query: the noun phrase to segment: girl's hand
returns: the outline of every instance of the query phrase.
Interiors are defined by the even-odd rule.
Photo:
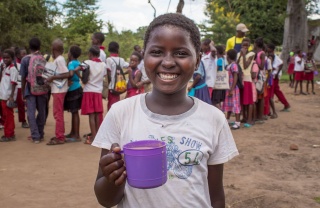
[[[232,97],[233,95],[233,90],[229,90],[228,96]]]
[[[53,76],[51,77],[46,78],[47,82],[52,82],[53,80]]]
[[[14,100],[12,96],[10,96],[9,99],[10,102],[14,102]]]
[[[99,160],[99,165],[104,176],[109,183],[112,183],[116,185],[116,186],[120,186],[126,182],[127,175],[126,174],[126,169],[122,155],[120,153],[121,149],[117,143],[113,143],[111,147],[109,153],[100,158],[100,162]]]
[[[127,73],[131,74],[132,72],[132,68],[129,66],[127,69]]]
[[[192,88],[192,86],[189,86],[188,89],[189,92]]]
[[[143,82],[139,82],[135,85],[139,88],[141,88],[143,86]]]

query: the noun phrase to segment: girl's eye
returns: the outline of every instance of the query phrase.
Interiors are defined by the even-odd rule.
[[[158,56],[162,54],[162,51],[158,50],[153,50],[149,53],[152,55],[154,55]]]
[[[186,52],[182,51],[179,51],[175,52],[175,55],[179,57],[184,57],[188,55]]]

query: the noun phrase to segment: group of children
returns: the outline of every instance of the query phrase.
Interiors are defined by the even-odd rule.
[[[305,53],[301,51],[303,50],[297,49],[296,48],[295,52],[290,52],[290,56],[288,59],[288,73],[290,78],[290,82],[289,86],[295,89],[294,90],[295,95],[299,95],[299,94],[306,95],[310,94],[309,89],[309,84],[311,84],[311,93],[315,95],[314,86],[314,75],[318,73],[316,65],[314,60],[313,59],[313,53],[311,52]],[[306,92],[303,92],[303,81],[307,81],[306,86]],[[298,84],[299,86],[299,93],[297,92]]]
[[[107,58],[102,45],[104,41],[104,34],[100,32],[92,34],[92,45],[88,52],[88,59],[82,63],[78,60],[82,52],[79,46],[74,45],[69,48],[67,62],[63,55],[65,51],[63,46],[63,42],[59,39],[53,40],[51,48],[51,55],[44,55],[40,53],[41,41],[37,38],[32,38],[29,42],[30,55],[26,55],[26,49],[21,49],[15,55],[12,49],[4,50],[1,59],[1,88],[0,92],[1,106],[1,119],[3,120],[4,134],[0,140],[2,142],[12,141],[16,140],[14,131],[15,127],[13,109],[18,106],[19,116],[19,120],[24,128],[30,128],[31,136],[28,138],[37,144],[44,140],[44,128],[48,114],[48,105],[51,96],[53,100],[53,116],[55,120],[55,136],[50,139],[47,145],[54,145],[63,144],[67,142],[76,142],[81,141],[80,132],[80,121],[79,110],[81,110],[81,114],[89,116],[90,133],[85,135],[85,144],[91,144],[103,119],[103,99],[102,94],[104,90],[107,90],[106,95],[109,110],[113,104],[119,101],[122,93],[127,92],[127,98],[144,92],[144,86],[150,85],[150,82],[146,76],[143,65],[140,64],[142,60],[141,48],[137,46],[134,47],[134,51],[131,56],[129,63],[119,56],[119,44],[116,42],[110,42],[108,46],[109,57]],[[69,133],[65,135],[64,115],[64,111],[71,112],[71,129]],[[47,73],[45,67],[55,71],[48,77],[41,76]],[[124,89],[121,91],[117,90],[118,83],[124,81]],[[38,69],[33,69],[34,66],[42,66],[43,70],[39,73]],[[25,108],[27,108],[28,125],[25,118]]]
[[[275,107],[274,100],[274,94],[284,106],[281,112],[288,112],[291,106],[280,89],[279,80],[282,74],[282,70],[283,62],[278,55],[275,54],[275,44],[265,44],[262,38],[257,38],[254,42],[254,46],[251,50],[251,42],[249,38],[243,38],[241,46],[238,51],[234,49],[228,50],[225,56],[225,49],[222,45],[214,46],[213,42],[209,39],[204,40],[201,45],[202,53],[201,64],[195,72],[194,78],[189,90],[189,94],[193,94],[200,99],[219,108],[225,113],[231,127],[234,130],[239,129],[242,122],[244,127],[248,128],[255,124],[261,124],[269,118],[274,119],[278,117]],[[308,52],[308,67],[305,72],[303,67],[302,73],[308,73],[312,74],[315,69],[315,65],[312,59],[312,54]],[[223,76],[229,81],[221,86],[221,80]],[[235,121],[230,120],[231,114],[235,114]],[[193,89],[196,93],[190,93]],[[309,76],[310,81],[314,78]],[[299,65],[301,61],[296,60]],[[298,79],[296,74],[295,80]],[[299,55],[294,59],[298,59]]]

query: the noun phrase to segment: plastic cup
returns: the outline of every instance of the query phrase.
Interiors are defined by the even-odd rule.
[[[144,189],[148,189],[157,187],[161,186],[166,183],[167,179],[167,167],[166,150],[166,146],[165,142],[154,140],[143,140],[130,143],[123,146],[123,150],[126,167],[127,175],[127,181],[130,186],[137,188]]]

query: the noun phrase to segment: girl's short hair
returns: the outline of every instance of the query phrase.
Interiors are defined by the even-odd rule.
[[[200,33],[198,28],[192,20],[188,18],[181,14],[173,13],[167,13],[169,14],[164,14],[159,16],[152,21],[148,27],[145,34],[144,43],[144,49],[146,49],[146,45],[148,44],[152,31],[157,28],[162,26],[169,25],[180,28],[188,32],[190,36],[190,39],[198,55],[200,52],[201,43],[200,40]]]
[[[12,59],[14,59],[15,55],[13,50],[9,49],[5,49],[7,50],[4,50],[3,54],[5,54],[5,53],[9,55],[11,58]]]
[[[69,51],[73,58],[77,59],[81,54],[81,52],[82,52],[80,47],[76,45],[74,45],[70,47]]]
[[[260,37],[255,40],[255,44],[260,48],[264,48],[264,42],[262,37]]]
[[[216,48],[217,54],[222,55],[223,55],[224,51],[225,50],[223,46],[219,45],[214,48]]]
[[[237,59],[237,51],[233,49],[231,49],[227,51],[227,55],[231,61],[232,59],[233,61]]]
[[[100,55],[100,48],[98,46],[94,45],[90,47],[89,52],[90,53],[94,56],[97,57],[101,56]]]
[[[120,47],[118,43],[114,41],[113,41],[109,43],[108,47],[108,51],[111,53],[119,53],[119,47]]]
[[[140,53],[136,51],[134,51],[133,53],[132,51],[131,57],[133,55],[138,57],[139,61],[143,60],[142,59],[142,57],[141,53]]]
[[[105,38],[103,33],[101,32],[95,32],[93,35],[94,38],[98,40],[101,45],[104,41],[105,39]]]
[[[249,38],[245,37],[246,38],[243,38],[242,42],[249,42],[249,44],[251,44],[251,40]]]

